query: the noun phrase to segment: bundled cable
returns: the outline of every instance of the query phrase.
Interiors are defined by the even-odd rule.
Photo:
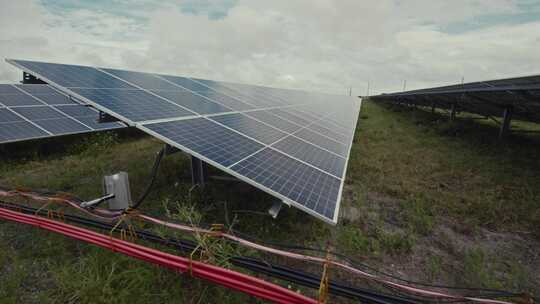
[[[151,263],[181,272],[189,272],[195,277],[199,277],[224,286],[233,289],[267,300],[277,303],[317,303],[316,301],[289,290],[265,281],[243,274],[223,268],[191,260],[125,241],[100,234],[93,231],[51,220],[35,216],[12,211],[4,208],[0,208],[0,218],[31,225],[47,230],[65,235],[75,239],[83,241]]]
[[[211,234],[236,243],[246,247],[276,255],[307,262],[311,262],[321,264],[328,263],[335,267],[346,271],[362,278],[381,284],[387,288],[393,290],[415,297],[420,297],[425,300],[432,301],[450,301],[473,302],[489,304],[509,304],[510,302],[492,299],[491,297],[514,297],[519,295],[506,292],[487,290],[475,290],[484,292],[488,291],[491,294],[482,294],[468,295],[456,294],[415,286],[420,284],[412,284],[405,280],[397,280],[402,282],[398,283],[375,274],[360,269],[346,257],[339,260],[333,259],[328,261],[324,258],[290,251],[276,248],[262,244],[253,241],[230,233],[222,232],[216,232],[208,229],[170,222],[151,217],[137,212],[134,216],[145,221],[181,231],[206,235]],[[82,211],[102,219],[104,218],[110,221],[114,221],[120,218],[124,212],[111,211],[104,209],[96,208],[89,210],[80,207],[76,201],[61,196],[48,194],[44,195],[30,191],[19,191],[21,190],[8,191],[0,189],[0,196],[12,196],[19,195],[43,201],[50,202],[51,200],[65,203]],[[430,286],[433,288],[448,289],[442,286]],[[465,289],[471,291],[476,289]]]
[[[253,258],[238,256],[233,256],[228,260],[235,266],[280,279],[303,286],[313,288],[318,288],[321,279],[319,276],[290,268],[273,264]],[[330,281],[329,292],[331,294],[359,300],[366,303],[383,304],[408,304],[417,303],[418,301],[401,296],[388,295],[377,291],[357,288],[333,281]],[[142,239],[174,248],[188,254],[196,250],[197,244],[190,240],[176,239],[166,239],[151,232],[137,229],[136,234]],[[106,231],[112,231],[113,225],[73,215],[65,214],[63,218],[67,221]],[[0,201],[0,207],[9,209],[29,214],[47,215],[47,211],[17,204]]]

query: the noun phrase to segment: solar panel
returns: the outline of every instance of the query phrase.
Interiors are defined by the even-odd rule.
[[[458,111],[463,111],[481,115],[496,116],[502,116],[506,108],[510,106],[513,108],[512,115],[517,119],[540,123],[540,103],[538,97],[540,94],[540,75],[483,81],[401,92],[380,95],[370,97],[376,101],[412,104],[420,106],[435,107],[445,109],[450,109],[454,108]]]
[[[265,144],[271,144],[288,135],[275,128],[258,121],[240,113],[236,113],[234,114],[223,115],[210,117],[213,120],[228,127],[257,140]]]
[[[167,75],[100,68],[75,66],[14,60],[9,62],[53,86],[58,90],[138,128],[244,181],[261,189],[287,203],[330,223],[337,223],[342,190],[344,182],[347,162],[361,102],[355,98],[285,89],[281,89]],[[75,119],[88,118],[82,110],[63,105],[53,107]]]
[[[71,99],[47,85],[40,84],[26,85],[17,85],[1,84],[0,89],[0,100],[5,107],[0,108],[0,144],[25,140],[69,134],[92,132],[92,131],[122,128],[122,124],[115,122],[101,124],[97,123],[98,114],[96,110],[76,103]]]

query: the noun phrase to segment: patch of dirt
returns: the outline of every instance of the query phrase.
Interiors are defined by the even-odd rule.
[[[365,262],[381,271],[413,281],[425,282],[444,285],[470,285],[467,287],[478,287],[487,282],[470,283],[464,283],[463,276],[470,275],[471,269],[467,269],[466,256],[472,252],[481,252],[482,258],[478,265],[471,265],[478,267],[479,271],[487,273],[484,278],[490,283],[498,284],[500,288],[517,292],[526,291],[535,295],[540,295],[540,259],[540,241],[530,234],[517,232],[496,232],[480,227],[464,227],[449,218],[441,217],[435,217],[432,230],[426,235],[414,235],[415,241],[410,254],[394,255],[382,255],[368,258]],[[369,192],[361,203],[353,198],[345,196],[342,218],[345,222],[355,223],[367,231],[375,225],[386,232],[406,232],[402,205],[403,201],[377,193]]]

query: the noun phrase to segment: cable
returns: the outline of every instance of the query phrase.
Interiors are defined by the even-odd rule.
[[[150,181],[145,190],[135,203],[130,208],[137,209],[145,199],[150,192],[154,184],[161,161],[162,160],[164,155],[165,155],[166,147],[164,147],[157,153],[156,158],[154,164],[152,168]]]
[[[499,297],[504,296],[516,296],[518,295],[505,292],[495,291],[488,291],[492,294],[468,295],[453,295],[435,291],[405,285],[386,280],[382,278],[361,270],[356,266],[345,259],[350,259],[341,255],[347,264],[336,260],[331,260],[330,263],[335,266],[362,277],[382,284],[391,289],[396,289],[412,294],[420,295],[430,298],[435,298],[439,300],[452,300],[473,301],[487,303],[508,303],[503,301],[498,301],[485,298],[487,296]],[[265,246],[239,237],[233,234],[225,233],[220,233],[221,237],[237,243],[254,249],[295,259],[312,262],[321,263],[327,262],[324,258],[310,256]],[[193,233],[200,233],[205,234],[212,233],[212,231],[202,228],[168,222],[147,216],[143,214],[136,214],[137,217],[144,220],[171,228]],[[63,200],[76,208],[83,209],[76,204],[68,200]],[[112,211],[97,208],[93,211],[99,211],[104,213]],[[44,198],[37,197],[38,199],[45,200]],[[477,291],[477,289],[467,289]],[[26,195],[32,196],[31,193]]]
[[[183,272],[189,272],[192,276],[202,278],[211,281],[229,288],[238,290],[253,296],[279,303],[317,303],[316,301],[284,288],[257,278],[219,267],[177,256],[139,245],[100,234],[93,231],[35,216],[16,212],[5,209],[0,207],[0,217],[6,219],[21,223],[27,224],[58,233],[108,249],[145,261],[178,271]]]
[[[319,288],[320,277],[315,275],[281,266],[275,265],[252,258],[237,256],[228,259],[233,265],[256,272],[261,273],[293,283],[312,288]],[[382,304],[393,303],[398,303],[411,304],[416,302],[407,298],[388,295],[379,292],[356,288],[331,281],[329,290],[331,294],[359,300],[368,303]],[[146,231],[136,230],[137,235],[143,239],[149,241],[174,248],[188,254],[194,251],[198,247],[196,243],[188,240],[176,239],[166,239]],[[108,224],[77,216],[65,214],[64,217],[67,221],[106,231],[112,230],[113,225]],[[46,215],[47,211],[17,204],[0,201],[0,207],[30,214]]]

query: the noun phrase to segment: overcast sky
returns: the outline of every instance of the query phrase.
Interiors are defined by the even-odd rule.
[[[464,78],[469,81],[540,73],[540,0],[310,0],[182,0],[178,1],[118,0],[69,1],[65,0],[0,0],[0,82],[20,81],[20,72],[2,60],[12,58],[121,68],[265,85],[344,93],[352,86],[355,94],[365,94],[368,79],[374,93],[401,90],[405,79],[408,89],[455,83]]]

